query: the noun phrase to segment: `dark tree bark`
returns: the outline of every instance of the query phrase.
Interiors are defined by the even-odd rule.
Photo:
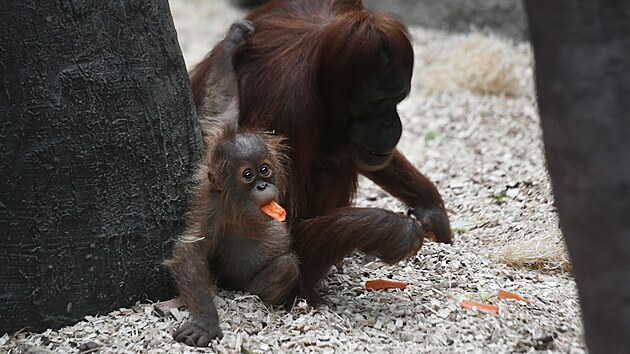
[[[103,313],[148,298],[155,300],[168,298],[175,293],[170,278],[160,263],[171,254],[171,239],[183,226],[188,183],[201,150],[200,134],[196,123],[188,78],[177,40],[167,0],[147,1],[82,0],[62,1],[4,0],[0,8],[0,220],[0,333],[17,330],[25,326],[32,330],[58,327],[77,321],[87,314]]]
[[[547,160],[562,229],[569,249],[580,296],[588,348],[591,354],[630,353],[630,2],[615,0],[591,1],[568,1],[526,0],[536,64],[536,82]]]

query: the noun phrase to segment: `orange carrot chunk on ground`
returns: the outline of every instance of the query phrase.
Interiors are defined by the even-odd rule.
[[[365,286],[368,289],[376,290],[387,289],[405,289],[407,286],[407,284],[402,282],[398,282],[386,280],[370,280],[366,281]]]
[[[461,307],[467,309],[471,310],[475,310],[498,314],[499,310],[498,306],[494,305],[487,304],[481,303],[475,301],[467,300],[462,300],[461,305]]]
[[[521,297],[520,296],[510,292],[503,290],[500,289],[498,292],[498,299],[514,299],[525,302],[525,303],[529,304],[531,302],[530,301]]]
[[[286,218],[286,211],[278,204],[276,202],[272,200],[272,201],[260,207],[260,210],[267,215],[280,222],[284,221]]]

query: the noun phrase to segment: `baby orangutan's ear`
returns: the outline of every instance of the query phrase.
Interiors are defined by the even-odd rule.
[[[219,183],[218,179],[215,176],[213,172],[214,171],[208,171],[207,177],[208,177],[211,187],[212,191],[219,192],[221,192],[222,188],[222,187]]]

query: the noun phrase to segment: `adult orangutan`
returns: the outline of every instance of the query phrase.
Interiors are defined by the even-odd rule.
[[[288,224],[300,262],[301,289],[314,304],[320,300],[315,289],[318,282],[332,266],[355,249],[379,256],[384,262],[393,263],[415,254],[420,248],[425,237],[434,237],[440,242],[451,243],[451,232],[448,217],[441,197],[434,184],[416,169],[396,148],[403,128],[395,106],[409,94],[413,63],[413,50],[406,27],[389,16],[365,9],[360,0],[276,0],[259,7],[247,19],[253,23],[254,31],[236,50],[233,58],[239,103],[239,126],[274,131],[288,138],[289,154],[292,163],[286,192],[281,203],[287,210]],[[411,208],[407,216],[382,209],[349,207],[356,191],[358,173],[365,175]],[[217,60],[221,60],[222,42],[190,75],[197,109],[211,111],[218,107],[205,107],[217,86],[216,78],[211,73]]]

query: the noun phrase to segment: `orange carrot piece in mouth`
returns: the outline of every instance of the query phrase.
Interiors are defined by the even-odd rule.
[[[286,218],[286,211],[278,204],[273,200],[268,203],[260,207],[261,211],[275,220],[281,222],[285,220]]]

